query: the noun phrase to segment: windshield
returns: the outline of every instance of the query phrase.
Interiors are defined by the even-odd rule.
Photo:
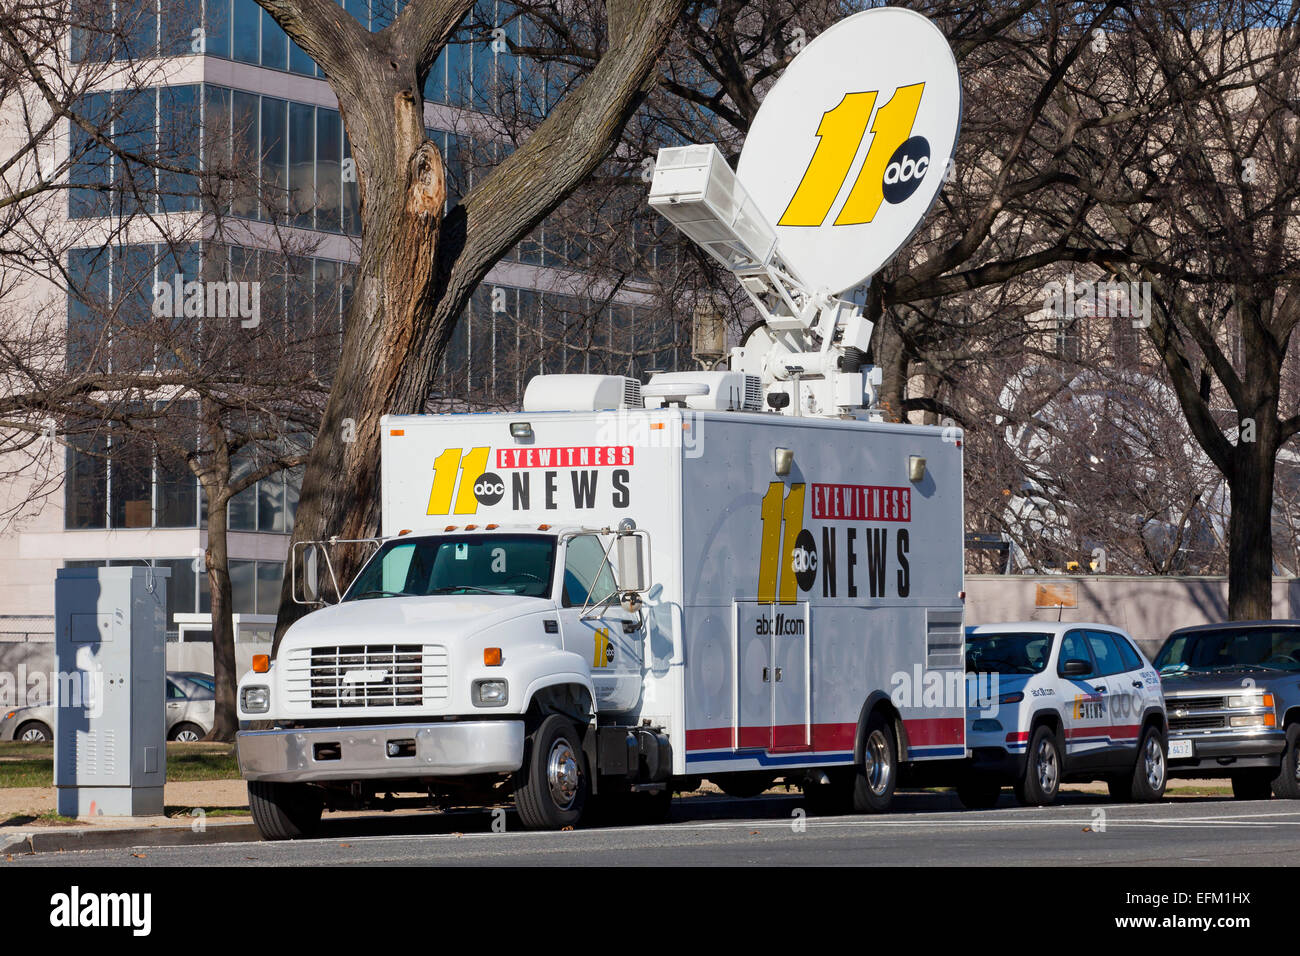
[[[543,535],[512,535],[494,534],[445,536],[399,539],[385,543],[363,569],[344,596],[344,601],[389,597],[453,594],[493,594],[550,597],[555,547],[555,537]]]
[[[1168,640],[1157,655],[1154,665],[1161,671],[1185,670],[1206,671],[1251,666],[1260,666],[1289,670],[1300,670],[1300,628],[1240,628],[1178,634]]]
[[[1022,632],[1016,633],[969,635],[966,646],[966,671],[1006,674],[1031,674],[1043,672],[1051,653],[1052,634]]]

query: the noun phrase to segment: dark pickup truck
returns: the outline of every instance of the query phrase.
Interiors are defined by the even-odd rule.
[[[1171,633],[1153,662],[1160,673],[1168,718],[1168,772],[1171,777],[1230,778],[1235,798],[1260,800],[1271,796],[1300,799],[1300,624],[1300,620],[1232,622],[1183,628]]]

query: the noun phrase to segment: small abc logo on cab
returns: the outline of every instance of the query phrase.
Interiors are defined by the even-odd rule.
[[[488,506],[497,504],[504,497],[505,487],[504,482],[498,474],[490,472],[484,472],[474,484],[473,490],[475,497],[479,503]]]
[[[919,186],[930,166],[930,149],[928,141],[924,137],[914,136],[903,143],[892,155],[884,173],[882,190],[884,199],[892,204],[901,203],[911,196]]]

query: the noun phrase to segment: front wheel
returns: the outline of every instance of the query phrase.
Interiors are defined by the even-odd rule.
[[[1278,776],[1272,782],[1272,791],[1278,798],[1293,799],[1300,799],[1300,723],[1294,723],[1287,729],[1286,746],[1283,752]]]
[[[323,811],[323,799],[319,790],[311,785],[260,781],[248,781],[249,806],[251,814],[263,840],[274,841],[309,837],[318,829]]]
[[[50,727],[42,721],[29,721],[18,728],[13,739],[29,743],[44,743],[52,741],[53,737]]]
[[[171,731],[168,739],[172,741],[183,742],[196,742],[202,740],[206,732],[199,726],[195,724],[187,722],[182,722],[174,727]]]
[[[1135,765],[1130,776],[1109,781],[1111,798],[1124,802],[1156,802],[1163,798],[1167,782],[1166,746],[1162,736],[1155,727],[1147,727],[1142,736]]]
[[[523,766],[518,773],[515,794],[516,808],[526,829],[558,829],[575,826],[581,818],[590,792],[590,784],[580,737],[575,726],[561,714],[547,717],[528,739]]]
[[[1014,789],[1019,803],[1028,806],[1043,806],[1053,804],[1058,797],[1063,763],[1060,748],[1056,735],[1048,725],[1040,725],[1032,735],[1023,776],[1016,783]]]
[[[894,733],[888,720],[879,714],[872,714],[867,723],[862,762],[858,764],[853,784],[853,807],[856,813],[870,813],[883,812],[890,807],[897,783],[898,771],[898,751]]]

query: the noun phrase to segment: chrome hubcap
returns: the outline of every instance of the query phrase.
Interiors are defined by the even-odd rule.
[[[1153,736],[1148,741],[1145,753],[1145,770],[1148,783],[1152,790],[1158,791],[1164,784],[1165,774],[1165,756],[1159,740]]]
[[[193,731],[187,730],[177,733],[176,740],[184,742],[193,742],[199,739],[198,734]]]
[[[568,741],[562,738],[553,744],[547,760],[547,780],[552,800],[559,809],[566,810],[572,805],[578,792],[580,781],[580,770],[574,750]]]
[[[888,745],[884,733],[876,729],[868,738],[864,754],[864,775],[873,794],[881,795],[887,790],[892,770]]]
[[[20,740],[27,742],[41,742],[46,739],[45,735],[40,729],[32,728],[24,732]]]
[[[1045,739],[1040,745],[1037,755],[1036,766],[1040,790],[1045,794],[1049,795],[1055,792],[1058,778],[1058,769],[1055,749],[1050,741]]]

